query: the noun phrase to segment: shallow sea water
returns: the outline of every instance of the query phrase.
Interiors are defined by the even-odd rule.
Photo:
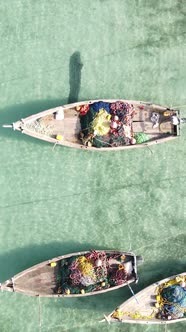
[[[186,188],[185,184],[186,136],[186,127],[182,126],[181,137],[171,142],[142,149],[104,153],[84,151],[53,146],[1,127],[5,123],[10,123],[18,119],[61,104],[78,100],[113,98],[121,98],[151,101],[169,106],[186,104],[185,18],[186,12],[185,2],[180,0],[156,1],[134,0],[120,1],[109,0],[45,1],[8,0],[0,4],[1,27],[0,76],[0,230],[0,283],[21,271],[44,260],[60,255],[81,250],[96,249],[114,249],[131,250],[144,257],[145,262],[138,270],[140,279],[138,284],[133,286],[134,293],[162,278],[185,271],[186,253],[185,218]],[[0,293],[0,332],[67,332],[86,332],[109,331],[140,332],[185,331],[185,323],[167,326],[130,325],[99,323],[102,318],[131,295],[128,288],[123,288],[117,291],[95,296],[73,299],[45,299],[31,298],[18,294]],[[181,108],[182,116],[186,116],[186,109]]]

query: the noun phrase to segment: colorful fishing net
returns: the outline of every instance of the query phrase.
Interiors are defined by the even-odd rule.
[[[103,109],[107,112],[110,113],[110,104],[105,102],[99,101],[100,102],[96,102],[91,105],[92,109],[96,112],[98,112],[101,110],[99,109]]]
[[[84,115],[82,115],[80,114],[81,133],[82,133],[84,137],[88,136],[91,131],[90,132],[91,126],[91,124],[96,115],[96,114],[92,108],[90,108],[88,112]]]
[[[97,135],[101,135],[102,136],[107,134],[110,130],[110,121],[111,115],[106,112],[103,108],[101,108],[92,122],[91,127],[92,131]]]
[[[161,311],[161,315],[164,316],[169,316],[172,318],[170,319],[175,319],[179,318],[186,317],[186,290],[182,287],[179,285],[172,285],[162,290],[161,294],[163,305]]]
[[[96,135],[93,139],[93,146],[100,148],[103,147],[115,147],[123,145],[128,145],[130,144],[130,140],[126,137],[112,134],[109,135],[101,136]]]
[[[78,294],[83,291],[84,292],[90,292],[103,289],[106,289],[110,287],[123,284],[130,278],[131,272],[127,273],[124,265],[122,256],[115,254],[107,254],[102,251],[92,251],[87,254],[82,256],[78,256],[64,260],[62,260],[62,265],[60,273],[58,277],[59,282],[58,293],[66,293],[67,291],[73,294]]]
[[[81,142],[85,145],[99,147],[113,147],[117,146],[135,144],[132,129],[132,120],[134,113],[133,106],[127,103],[122,102],[118,101],[114,103],[110,103],[99,101],[87,106],[89,108],[78,109],[80,117],[81,130],[80,135]]]
[[[118,102],[110,104],[110,113],[113,115],[118,116],[120,122],[122,122],[124,124],[129,124],[131,117],[130,112],[132,108],[132,106],[127,103],[125,103],[118,101]]]
[[[134,136],[136,140],[136,144],[141,144],[149,140],[149,139],[148,135],[142,132],[140,133],[136,133]]]
[[[186,296],[185,279],[182,275],[181,278],[178,278],[171,280],[163,285],[162,284],[159,288],[158,297],[159,300],[158,305],[159,307],[158,318],[165,319],[176,319],[186,317]]]
[[[75,109],[80,113],[81,116],[86,115],[89,110],[90,107],[89,104],[85,104],[85,105],[80,106]]]

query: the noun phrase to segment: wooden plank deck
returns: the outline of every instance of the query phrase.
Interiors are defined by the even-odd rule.
[[[50,265],[46,265],[42,267],[41,268],[32,270],[29,272],[24,274],[17,278],[13,278],[14,290],[20,292],[32,293],[39,294],[54,294],[54,290],[56,287],[56,277],[57,267],[51,267]]]

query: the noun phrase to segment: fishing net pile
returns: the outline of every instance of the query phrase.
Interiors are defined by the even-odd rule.
[[[58,290],[58,293],[73,294],[82,294],[109,288],[110,287],[123,284],[127,281],[130,276],[125,269],[123,262],[125,261],[125,256],[120,255],[116,254],[107,254],[102,251],[91,251],[90,253],[80,256],[71,257],[61,261],[61,265],[62,263],[60,274],[61,272],[60,282]],[[113,259],[115,263],[113,265]]]
[[[99,101],[92,104],[88,104],[78,107],[77,110],[79,112],[81,127],[80,138],[83,144],[88,146],[101,147],[115,147],[125,145],[136,144],[136,139],[134,136],[132,128],[132,119],[135,113],[133,105],[119,101],[111,103]]]
[[[158,314],[158,318],[171,320],[172,319],[177,319],[181,318],[186,317],[186,279],[184,276],[180,276],[164,284],[159,287],[158,302],[159,310]]]

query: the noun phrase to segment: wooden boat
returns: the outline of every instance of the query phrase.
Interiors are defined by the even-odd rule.
[[[28,117],[9,125],[4,125],[4,127],[11,127],[15,130],[19,130],[23,133],[39,139],[59,145],[77,148],[93,150],[99,150],[104,151],[142,147],[149,145],[171,140],[180,135],[180,123],[186,119],[180,119],[180,115],[178,110],[172,109],[151,103],[139,101],[125,100],[105,100],[101,101],[97,100],[93,100],[64,105],[50,109]]]
[[[16,275],[1,285],[1,290],[22,293],[32,296],[53,297],[75,297],[92,295],[107,292],[130,284],[138,281],[137,270],[137,262],[140,263],[142,259],[140,256],[136,256],[132,253],[112,250],[92,250],[64,255],[41,263],[30,268]]]
[[[131,323],[148,324],[166,324],[178,322],[186,319],[186,272],[181,274],[177,275],[167,278],[155,283],[141,291],[131,298],[123,303],[112,312],[109,316],[105,316],[105,320],[109,322]]]

